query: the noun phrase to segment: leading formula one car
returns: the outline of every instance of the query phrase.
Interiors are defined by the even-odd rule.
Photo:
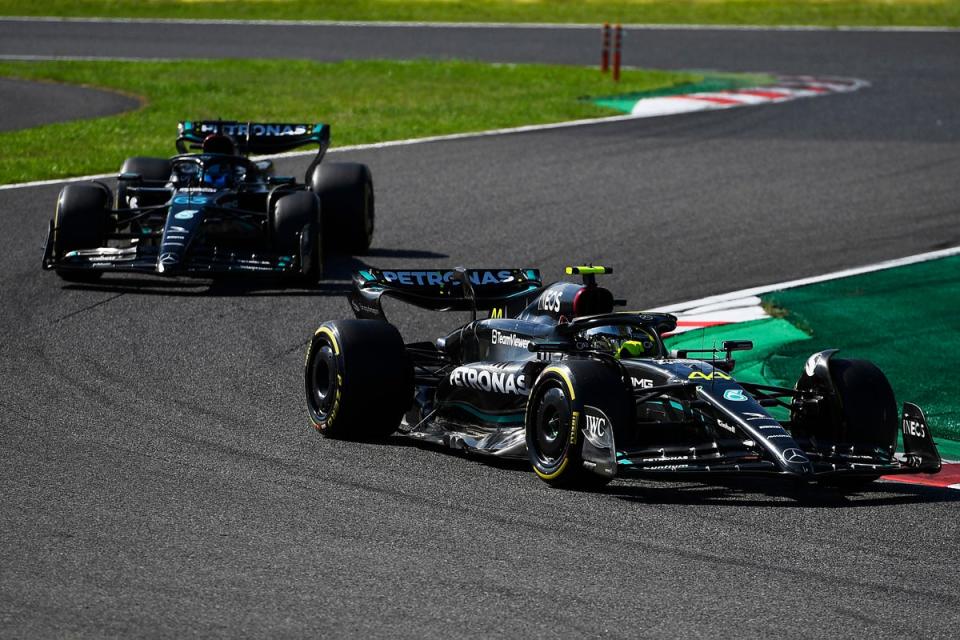
[[[179,123],[178,154],[172,158],[132,157],[121,166],[115,197],[102,181],[67,185],[60,193],[54,218],[49,224],[42,265],[69,281],[92,281],[106,272],[128,271],[173,276],[210,276],[226,273],[282,275],[313,283],[321,276],[325,249],[357,254],[369,249],[374,229],[374,194],[371,173],[365,165],[353,163],[321,163],[331,140],[329,125],[187,121]],[[284,152],[310,143],[320,147],[305,173],[305,183],[297,183],[296,178],[276,176],[271,160],[252,161],[247,154]]]
[[[664,313],[614,312],[620,302],[595,280],[607,267],[570,267],[566,271],[583,276],[583,283],[559,282],[544,287],[536,270],[486,269],[439,271],[359,271],[350,300],[357,319],[323,322],[309,344],[305,365],[305,387],[309,416],[324,436],[364,439],[386,436],[398,429],[410,437],[456,449],[502,457],[528,458],[538,476],[552,485],[582,488],[599,487],[618,475],[675,478],[729,477],[735,474],[777,475],[838,485],[857,485],[887,474],[936,473],[942,464],[921,409],[905,402],[901,421],[890,385],[882,372],[868,361],[839,359],[833,349],[811,355],[793,389],[736,381],[732,353],[753,347],[749,341],[725,342],[721,351],[667,353],[661,336],[676,327],[676,317]],[[386,321],[380,301],[390,297],[432,310],[487,311],[490,317],[473,321],[434,341],[405,344],[397,329]],[[904,454],[896,454],[898,432],[902,433]]]

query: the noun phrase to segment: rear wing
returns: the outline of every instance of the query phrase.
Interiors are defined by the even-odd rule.
[[[401,270],[370,269],[358,271],[354,276],[350,302],[357,318],[386,319],[380,302],[385,297],[394,298],[421,308],[439,311],[468,311],[475,310],[490,311],[492,317],[510,317],[523,309],[542,287],[539,270],[502,268],[480,269]]]
[[[312,170],[322,159],[330,145],[330,128],[328,124],[284,123],[261,123],[215,120],[213,121],[183,121],[178,123],[178,137],[176,141],[176,147],[179,153],[188,153],[190,148],[196,149],[209,134],[220,134],[229,136],[236,142],[240,154],[275,154],[312,144],[319,145],[318,154],[311,163],[306,174],[308,179]]]

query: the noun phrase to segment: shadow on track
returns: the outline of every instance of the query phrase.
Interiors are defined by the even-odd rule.
[[[608,487],[602,492],[627,501],[681,505],[718,505],[785,508],[855,508],[911,504],[960,502],[960,492],[954,490],[892,482],[874,482],[856,490],[842,490],[813,484],[809,485],[778,478],[749,478],[745,477],[707,484],[699,483],[660,485],[650,482],[623,484]]]
[[[806,484],[782,478],[740,477],[707,483],[693,480],[685,482],[674,479],[655,480],[641,479],[624,479],[596,491],[556,490],[580,493],[595,493],[627,501],[647,504],[735,506],[781,508],[857,508],[911,504],[942,503],[960,503],[960,491],[905,483],[876,481],[856,490],[850,489],[845,490],[813,484]],[[529,462],[522,460],[500,458],[451,449],[431,443],[412,439],[398,434],[385,440],[364,441],[359,443],[364,446],[411,447],[459,458],[466,464],[478,464],[508,472],[516,472],[533,475]]]

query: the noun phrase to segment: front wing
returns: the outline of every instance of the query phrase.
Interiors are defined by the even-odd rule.
[[[613,436],[599,439],[582,423],[580,430],[584,443],[582,455],[585,466],[605,476],[690,479],[728,477],[735,475],[795,477],[804,480],[830,481],[848,478],[874,478],[884,475],[936,473],[941,469],[941,461],[921,410],[911,403],[904,403],[902,426],[904,452],[891,458],[854,448],[825,452],[803,447],[794,451],[806,458],[804,466],[779,464],[766,455],[744,444],[743,439],[732,438],[692,446],[666,446],[637,450],[621,450],[616,447]],[[449,448],[504,458],[523,459],[527,457],[524,426],[521,417],[508,423],[492,423],[487,427],[454,423],[448,420],[425,420],[417,424],[407,424],[402,430],[409,438]]]
[[[942,462],[922,410],[912,403],[904,403],[901,424],[902,439],[904,452],[890,456],[869,448],[854,445],[832,446],[826,449],[808,446],[809,442],[798,440],[795,448],[782,451],[783,462],[776,461],[758,451],[756,447],[748,447],[744,440],[732,438],[691,447],[666,447],[634,451],[615,451],[617,474],[637,476],[678,475],[696,476],[740,474],[792,476],[818,480],[841,480],[845,478],[873,478],[885,475],[926,473],[931,474],[941,471]],[[790,464],[792,456],[803,464]]]
[[[299,256],[276,255],[260,251],[237,250],[220,248],[192,247],[182,261],[167,265],[157,246],[133,246],[121,248],[105,247],[67,252],[62,258],[56,259],[53,254],[51,222],[44,251],[43,268],[61,271],[75,271],[128,272],[167,276],[208,277],[212,275],[233,273],[271,275],[300,275],[302,271]]]

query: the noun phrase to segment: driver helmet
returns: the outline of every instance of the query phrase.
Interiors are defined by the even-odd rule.
[[[216,188],[223,188],[227,186],[228,180],[231,174],[230,167],[227,165],[219,163],[214,163],[205,167],[203,178],[204,185]]]
[[[584,337],[593,349],[610,354],[619,359],[630,358],[652,358],[660,355],[660,343],[650,330],[642,327],[632,326],[613,325],[591,328],[584,332]]]

